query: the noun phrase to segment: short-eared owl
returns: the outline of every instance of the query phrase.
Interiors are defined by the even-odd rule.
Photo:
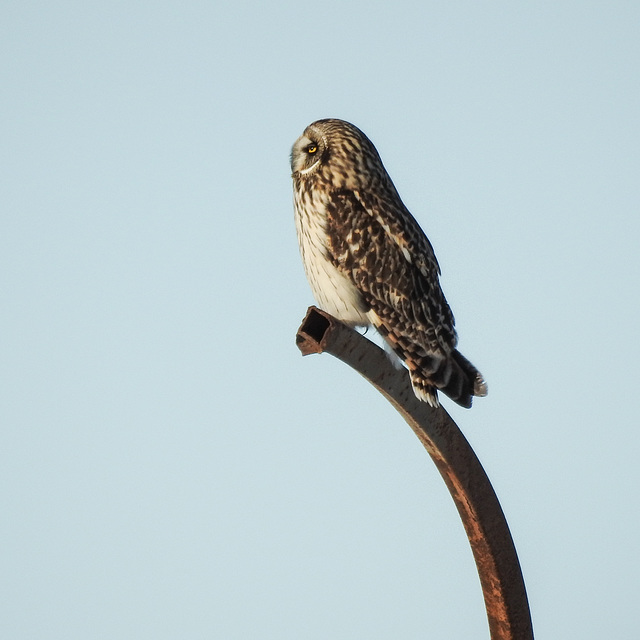
[[[323,119],[310,124],[293,146],[291,156],[296,226],[304,267],[315,298],[322,309],[350,326],[374,326],[409,369],[412,385],[416,396],[434,406],[438,405],[438,388],[461,406],[471,407],[472,396],[486,396],[487,388],[480,372],[456,350],[457,339],[453,315],[444,297],[439,282],[440,269],[431,244],[401,200],[372,142],[354,125],[338,119]]]

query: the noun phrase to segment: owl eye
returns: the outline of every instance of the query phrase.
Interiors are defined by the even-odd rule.
[[[311,154],[315,154],[316,153],[318,149],[317,145],[313,144],[309,144],[306,149],[307,153]]]

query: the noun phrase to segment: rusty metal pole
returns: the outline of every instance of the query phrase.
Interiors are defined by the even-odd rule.
[[[470,445],[455,423],[442,407],[435,409],[417,400],[410,386],[406,372],[396,369],[381,348],[316,307],[310,307],[295,339],[303,355],[326,352],[338,358],[356,370],[375,386],[399,412],[415,432],[437,466],[453,498],[462,520],[474,555],[482,587],[492,640],[533,640],[532,622],[523,578],[515,547],[504,515],[496,495],[484,470]]]

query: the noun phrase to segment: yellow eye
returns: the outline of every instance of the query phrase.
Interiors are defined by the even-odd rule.
[[[307,153],[311,154],[315,154],[316,153],[318,149],[317,145],[313,144],[310,144],[307,148]]]

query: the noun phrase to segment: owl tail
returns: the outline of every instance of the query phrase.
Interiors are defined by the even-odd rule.
[[[473,396],[486,396],[488,391],[486,383],[478,370],[458,351],[454,350],[448,358],[440,361],[435,371],[426,373],[424,368],[410,368],[412,386],[417,397],[434,407],[439,405],[437,391],[440,390],[458,404],[467,408],[471,408]],[[433,370],[432,366],[427,368]]]

